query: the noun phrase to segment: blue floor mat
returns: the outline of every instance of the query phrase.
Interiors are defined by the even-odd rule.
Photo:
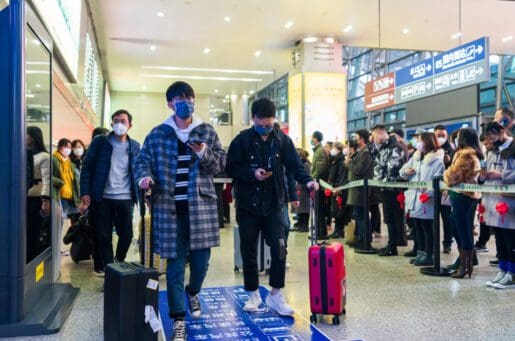
[[[263,303],[259,312],[247,313],[242,309],[248,297],[242,286],[233,287],[204,288],[199,295],[203,313],[201,319],[192,320],[188,310],[186,318],[188,335],[188,340],[194,341],[205,340],[239,340],[256,341],[260,340],[283,341],[312,340],[320,341],[331,340],[302,316],[297,315],[293,317],[281,317],[271,310]],[[159,309],[163,325],[166,340],[170,340],[172,331],[173,320],[168,317],[169,312],[166,291],[159,291]],[[269,290],[265,288],[260,286],[260,293],[264,302]]]

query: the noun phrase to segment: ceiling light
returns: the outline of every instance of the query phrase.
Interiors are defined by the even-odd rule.
[[[26,97],[29,98],[33,98],[36,96],[33,94],[26,94]]]
[[[253,54],[257,57],[261,56],[262,52],[263,51],[258,50]]]
[[[290,29],[292,26],[293,28],[294,22],[290,20],[289,21],[285,23],[284,28],[286,29]]]
[[[334,38],[330,37],[326,37],[324,40],[325,42],[329,44],[333,44],[335,42]]]
[[[211,48],[207,48],[207,47],[203,49],[203,53],[205,54],[209,54],[211,50],[209,49]]]
[[[225,16],[224,19],[225,22],[228,23],[232,20],[231,19],[229,16]]]
[[[252,82],[260,82],[264,79],[248,78],[225,77],[207,76],[196,76],[192,75],[190,76],[184,75],[162,74],[140,74],[141,77],[150,78],[157,78],[172,79],[176,78],[180,79],[181,78],[195,80],[208,80],[227,81],[231,81]]]
[[[159,17],[164,17],[164,13],[160,11],[159,11],[155,14]]]
[[[307,37],[303,39],[303,42],[308,43],[313,43],[318,41],[320,39],[316,37]]]
[[[143,85],[142,88],[143,91],[146,91],[147,90],[147,86],[145,85]]]
[[[207,72],[223,73],[236,74],[244,74],[265,75],[272,75],[275,73],[272,71],[246,70],[232,69],[224,69],[202,68],[186,67],[164,66],[150,66],[144,65],[140,67],[143,69],[161,70],[172,71],[184,71]]]
[[[39,84],[35,84],[36,88],[40,88],[42,86]]]
[[[226,94],[225,99],[229,99],[229,97],[231,96],[227,95]]]
[[[462,33],[461,32],[457,32],[457,33],[451,35],[452,40],[453,39],[457,39],[462,36]]]
[[[404,34],[408,34],[410,30],[408,28],[404,28],[404,30],[403,28],[401,32]]]
[[[249,93],[249,94],[253,94],[254,92],[254,90],[250,90]]]
[[[354,28],[350,25],[349,25],[347,26],[343,29],[343,30],[344,33],[348,33],[352,31],[353,29]]]
[[[212,108],[214,108],[214,105],[212,104],[209,106]]]
[[[505,43],[509,41],[513,40],[513,36],[511,35],[507,36],[506,36],[501,39],[503,43]]]
[[[217,89],[215,89],[214,92],[217,93],[220,91]]]
[[[151,45],[150,48],[151,51],[156,51],[156,46],[155,45]]]

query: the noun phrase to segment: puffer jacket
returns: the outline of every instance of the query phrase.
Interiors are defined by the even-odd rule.
[[[391,136],[386,142],[379,146],[378,152],[375,158],[376,164],[374,170],[374,179],[376,180],[388,182],[396,182],[400,180],[399,172],[406,160],[402,146],[396,140],[395,136]]]
[[[480,163],[475,150],[472,148],[467,147],[456,151],[454,155],[452,165],[444,172],[444,181],[449,186],[454,186],[460,184],[477,184],[480,170]],[[477,192],[459,192],[475,199],[480,199],[481,194]]]
[[[444,171],[444,165],[443,161],[444,157],[444,151],[440,149],[435,152],[427,153],[422,159],[422,154],[418,151],[416,151],[411,159],[400,169],[400,176],[404,179],[410,181],[432,181],[434,177],[442,175]],[[410,189],[405,192],[406,204],[406,209],[409,210],[410,217],[421,219],[434,219],[434,213],[433,190],[416,188],[418,189]],[[423,203],[418,199],[422,193],[427,193],[430,198],[428,202]],[[406,174],[407,168],[413,168],[417,172],[410,176]]]
[[[486,209],[485,216],[486,225],[490,226],[511,229],[515,229],[515,194],[484,193],[483,195],[482,202]],[[496,170],[502,172],[502,179],[498,180],[486,180],[484,185],[508,185],[515,184],[515,140],[512,141],[509,147],[501,151],[491,151],[487,153],[487,171],[491,171]],[[508,213],[503,218],[496,210],[496,204],[502,201],[508,205],[509,209]]]

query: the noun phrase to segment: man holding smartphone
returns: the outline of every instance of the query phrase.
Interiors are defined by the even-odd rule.
[[[180,341],[187,340],[185,318],[186,313],[184,299],[185,292],[192,318],[201,318],[201,308],[198,296],[208,269],[211,248],[220,244],[217,198],[213,181],[213,176],[223,171],[225,164],[225,155],[216,132],[212,126],[193,115],[195,111],[194,92],[189,84],[180,81],[172,84],[166,92],[166,99],[169,107],[174,113],[162,124],[154,128],[146,138],[135,167],[138,184],[142,189],[148,189],[151,183],[155,183],[152,206],[152,215],[155,251],[168,260],[167,265],[167,290],[170,317],[174,319],[172,340]],[[185,268],[187,256],[190,264],[190,277],[188,285],[184,287]]]
[[[318,184],[307,174],[303,165],[290,138],[281,131],[273,128],[276,110],[274,103],[268,99],[262,98],[253,102],[251,109],[254,126],[241,132],[232,142],[228,151],[226,172],[234,181],[236,204],[236,217],[240,231],[240,245],[243,264],[244,286],[250,297],[244,307],[244,311],[253,312],[258,311],[262,301],[259,291],[257,252],[258,239],[260,230],[271,250],[271,263],[269,283],[272,289],[266,300],[268,306],[281,315],[291,316],[295,311],[286,303],[281,291],[285,283],[285,272],[286,250],[284,208],[285,196],[284,171],[291,173],[295,180],[311,189],[318,189]]]

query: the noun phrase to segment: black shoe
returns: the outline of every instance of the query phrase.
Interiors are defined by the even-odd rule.
[[[299,226],[300,222],[297,222],[293,224],[293,227],[297,228]]]
[[[397,243],[397,247],[398,246],[404,247],[408,245],[407,242],[407,240],[401,240],[403,241],[398,241]]]
[[[498,260],[493,260],[489,262],[490,266],[494,267],[498,267],[499,265],[499,260],[497,259]]]
[[[451,252],[451,246],[444,246],[443,249],[443,253],[446,254],[450,254]]]
[[[329,238],[333,239],[337,239],[344,238],[344,236],[343,232],[335,231],[334,233],[329,236]]]
[[[323,236],[317,236],[316,239],[319,240],[327,240],[330,238],[326,235],[321,235]],[[311,235],[307,237],[309,238],[308,239],[312,240],[310,239],[312,239]]]
[[[188,303],[191,315],[193,319],[199,319],[201,316],[202,312],[198,294],[192,296],[188,293],[187,292]]]
[[[393,256],[397,256],[398,254],[397,249],[389,248],[385,250],[384,250],[379,253],[379,256],[386,257]]]
[[[295,230],[295,232],[306,233],[304,232],[309,232],[309,228],[304,226],[299,226],[301,227],[296,227]]]
[[[410,251],[403,254],[404,257],[416,257],[417,255],[417,251],[415,251],[414,249]]]

